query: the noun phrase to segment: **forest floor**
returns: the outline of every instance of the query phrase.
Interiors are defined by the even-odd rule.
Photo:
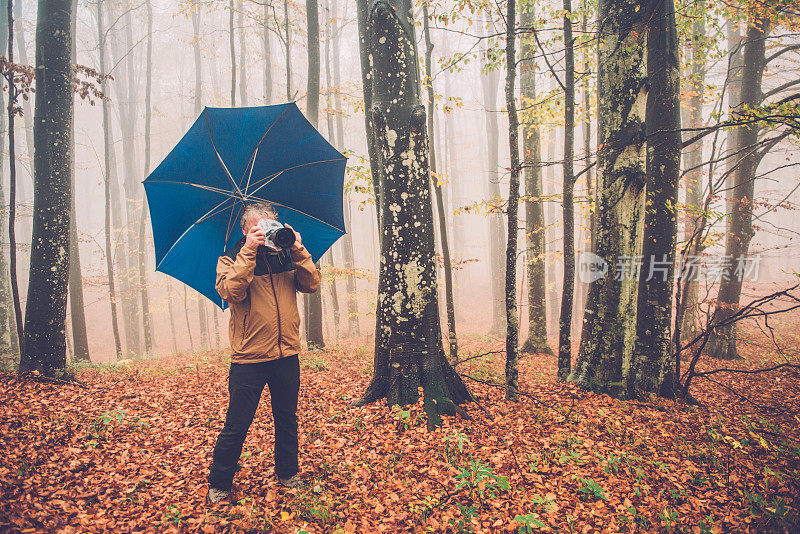
[[[394,411],[382,403],[356,408],[348,405],[363,392],[371,376],[371,340],[367,337],[346,341],[329,350],[301,355],[300,428],[301,474],[311,487],[301,492],[281,491],[274,481],[273,434],[267,391],[249,433],[234,484],[234,504],[226,508],[205,506],[206,476],[214,443],[223,424],[227,403],[227,366],[225,353],[210,352],[118,365],[91,366],[76,373],[87,388],[0,376],[0,531],[40,532],[148,531],[351,532],[797,532],[800,489],[800,372],[789,367],[762,374],[721,373],[695,383],[691,393],[704,405],[697,407],[667,400],[621,401],[555,382],[556,360],[550,355],[527,355],[520,362],[520,385],[525,394],[518,404],[504,401],[503,389],[467,380],[480,403],[465,406],[472,419],[446,418],[442,428],[427,432],[421,404]],[[462,364],[459,371],[485,382],[502,382],[503,354],[494,354]],[[765,343],[741,343],[746,360],[729,366],[753,370],[774,361],[774,354]],[[461,358],[504,348],[501,340],[467,334],[460,339]],[[796,315],[778,326],[784,343],[798,347]],[[703,360],[704,369],[720,364]]]

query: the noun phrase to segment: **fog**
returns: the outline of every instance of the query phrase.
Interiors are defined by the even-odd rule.
[[[436,154],[442,178],[453,262],[458,335],[490,333],[494,298],[491,286],[490,219],[487,209],[492,183],[498,184],[501,196],[507,196],[509,157],[507,119],[503,101],[504,64],[488,76],[497,89],[495,102],[488,101],[482,87],[482,61],[471,54],[480,50],[475,37],[482,15],[472,25],[465,19],[445,27],[439,23],[432,25],[434,88],[438,96],[435,117]],[[320,0],[322,62],[319,130],[337,149],[350,155],[346,180],[360,187],[348,195],[354,253],[361,336],[373,334],[378,268],[378,249],[375,206],[369,191],[367,154],[355,3]],[[197,117],[195,82],[195,44],[200,48],[202,84],[201,106],[224,107],[231,106],[231,69],[228,2],[174,2],[153,0],[151,169],[155,168]],[[128,218],[143,204],[145,92],[147,29],[145,2],[107,1],[104,19],[107,42],[106,58],[111,116],[111,135],[114,152],[111,173],[122,202],[113,236],[119,302],[133,300],[136,324],[140,323],[139,288],[135,260],[126,271],[124,230],[138,228],[138,218]],[[75,97],[75,201],[91,360],[108,361],[114,358],[104,240],[104,155],[102,113],[100,103]],[[757,279],[747,282],[745,295],[752,295],[794,278],[800,256],[800,225],[796,138],[779,143],[760,165],[756,185],[756,233],[750,246],[751,255],[761,257]],[[235,2],[236,104],[254,106],[287,102],[286,54],[283,3]],[[202,331],[198,306],[217,317],[219,341],[211,314],[206,327],[210,348],[227,348],[228,315],[192,289],[156,270],[149,221],[145,243],[148,275],[146,282],[153,321],[155,355],[201,349]],[[541,126],[546,225],[549,337],[555,341],[563,259],[560,193],[563,134],[558,112],[542,113]],[[32,94],[16,127],[18,195],[17,211],[18,271],[23,310],[25,306],[33,200],[32,165]],[[290,32],[291,99],[305,112],[306,68],[305,3],[289,2]],[[77,64],[98,69],[97,3],[79,0],[77,15]],[[35,54],[36,2],[18,2],[16,60],[31,65]],[[585,173],[576,184],[576,253],[589,250],[589,211]],[[544,61],[538,60],[535,67],[542,107],[560,108],[557,84]],[[717,106],[727,67],[724,57],[711,63],[706,79],[710,89],[703,115],[708,117]],[[798,76],[798,63],[789,56],[766,70],[765,87],[776,87]],[[541,37],[550,46],[554,68],[558,73],[561,45],[552,21],[542,26]],[[323,287],[325,343],[336,344],[329,288]],[[527,330],[526,280],[521,260],[518,270],[522,340]],[[726,220],[720,215],[707,254],[723,254]],[[489,166],[489,123],[498,122],[498,165]],[[342,314],[342,334],[346,333],[344,277],[326,277],[324,284],[336,283]],[[575,142],[577,173],[586,165],[580,113]],[[328,114],[342,116],[344,137],[340,147],[329,129]],[[585,285],[577,284],[575,328],[580,327]],[[327,85],[326,69],[339,62],[340,83]],[[332,248],[334,265],[343,268],[342,239]],[[198,8],[201,38],[195,43],[191,11]],[[327,91],[341,95],[341,110],[328,107]],[[452,71],[442,66],[457,53],[468,54]],[[8,141],[3,144],[3,181],[8,182]],[[336,38],[338,51],[326,61],[326,41]],[[725,193],[715,200],[711,211],[725,212]],[[706,136],[706,153],[726,136]],[[120,312],[120,327],[126,356],[130,345]],[[524,210],[520,210],[520,251],[524,250]],[[594,157],[597,127],[593,118],[591,146]],[[8,235],[3,229],[3,253],[8,255]],[[265,54],[265,31],[270,55]]]

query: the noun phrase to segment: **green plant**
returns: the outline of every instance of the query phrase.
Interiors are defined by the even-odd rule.
[[[604,469],[605,474],[616,473],[618,472],[622,458],[618,456],[613,453],[609,453],[609,455],[604,458],[603,456],[598,453],[596,453],[597,458],[605,462]]]
[[[543,528],[549,530],[550,527],[539,520],[537,514],[526,514],[524,515],[518,515],[513,518],[514,521],[521,524],[518,530],[518,534],[533,533],[533,527]]]
[[[463,455],[465,446],[470,445],[471,443],[468,437],[464,434],[455,429],[453,429],[450,434],[444,437],[443,441],[445,444],[445,455],[448,462],[452,464],[454,459]]]
[[[163,520],[168,523],[171,523],[175,525],[180,525],[183,519],[183,515],[178,509],[175,505],[170,505],[167,513],[165,513]]]
[[[354,418],[353,423],[353,429],[359,432],[363,431],[366,427],[363,415],[359,415]]]
[[[457,523],[452,518],[449,522],[458,528],[459,533],[472,532],[472,525],[471,523],[472,517],[476,515],[478,506],[473,506],[469,507],[465,506],[460,503],[456,503],[461,515]]]
[[[783,523],[789,511],[783,498],[779,497],[771,501],[767,501],[761,496],[755,493],[751,493],[744,487],[743,492],[748,499],[749,503],[749,507],[751,514],[756,515],[761,512],[770,519],[775,519]]]
[[[591,477],[586,479],[581,479],[583,486],[578,490],[588,496],[594,497],[596,499],[607,500],[604,490]]]
[[[392,405],[392,417],[398,421],[398,430],[401,424],[404,430],[408,430],[412,426],[416,426],[422,419],[419,413],[412,415],[411,409],[403,409],[398,405]]]
[[[713,515],[709,514],[705,518],[700,520],[698,526],[700,530],[700,534],[711,534],[714,522]]]
[[[432,511],[439,503],[439,499],[433,496],[427,495],[419,503],[413,502],[409,504],[409,511],[414,515],[419,515],[422,523],[424,524]]]
[[[476,489],[482,500],[486,493],[493,499],[499,491],[504,490],[506,491],[510,489],[508,477],[496,475],[490,467],[479,460],[473,460],[466,468],[462,467],[460,473],[455,476],[459,481],[456,487],[456,491],[468,486],[472,495]]]
[[[670,507],[667,507],[657,516],[664,521],[666,529],[669,530],[675,524],[678,517],[678,512]]]

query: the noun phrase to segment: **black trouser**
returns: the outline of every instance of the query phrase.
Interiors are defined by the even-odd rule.
[[[273,361],[247,364],[231,364],[228,387],[230,398],[224,426],[217,440],[213,454],[213,462],[207,479],[211,487],[222,490],[230,490],[247,432],[253,420],[265,384],[269,386],[275,431],[275,474],[281,478],[290,478],[298,472],[297,406],[299,387],[299,360],[297,354]]]

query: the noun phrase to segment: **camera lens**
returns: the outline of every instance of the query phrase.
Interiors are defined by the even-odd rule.
[[[292,247],[296,240],[294,232],[290,229],[286,228],[282,228],[275,231],[273,238],[275,245],[283,249],[288,249]]]

